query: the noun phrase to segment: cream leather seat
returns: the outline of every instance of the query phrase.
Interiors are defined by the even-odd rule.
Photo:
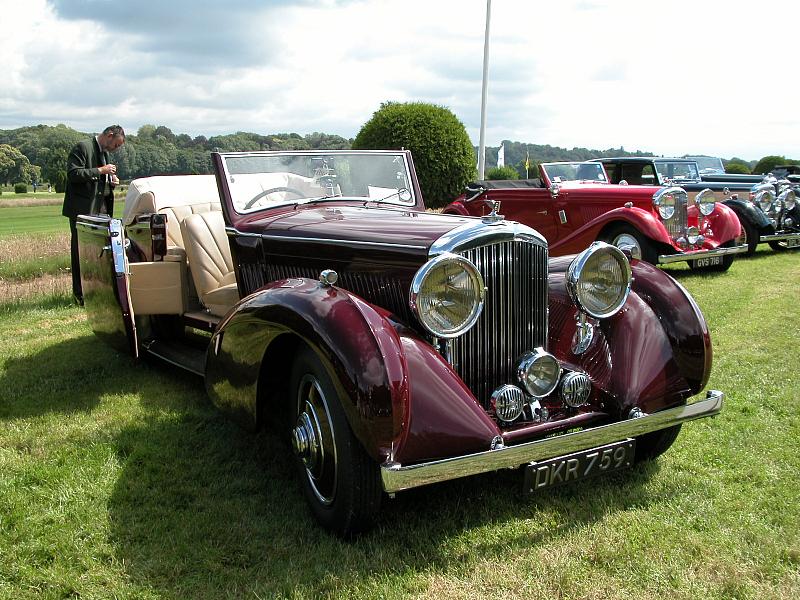
[[[239,299],[233,262],[227,237],[222,211],[212,211],[188,215],[181,221],[180,226],[187,257],[189,269],[200,301],[212,315],[223,317]]]

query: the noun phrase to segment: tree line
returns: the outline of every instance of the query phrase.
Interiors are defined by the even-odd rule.
[[[353,139],[317,132],[301,136],[296,133],[279,133],[266,135],[250,132],[242,132],[208,137],[201,135],[192,137],[185,133],[175,134],[166,125],[142,125],[135,133],[128,132],[126,142],[113,156],[120,178],[125,181],[140,177],[161,174],[207,174],[212,172],[211,151],[326,150],[351,148]],[[0,131],[0,183],[51,183],[59,193],[64,190],[66,179],[66,163],[69,152],[76,143],[93,135],[60,124],[55,126],[39,125]],[[598,150],[577,147],[571,149],[503,140],[505,165],[514,169],[520,177],[536,177],[536,165],[542,162],[575,161],[614,156],[653,156],[651,152],[640,151],[628,152],[623,147]],[[767,172],[773,165],[797,162],[781,156],[768,156],[755,163],[736,158],[725,160],[726,168],[734,172]],[[486,165],[496,165],[500,147],[486,147]]]

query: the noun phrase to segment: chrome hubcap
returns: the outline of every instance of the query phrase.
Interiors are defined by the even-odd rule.
[[[641,248],[636,238],[630,234],[624,233],[619,235],[613,240],[613,244],[622,250],[628,248],[633,258],[641,260],[642,254]]]
[[[337,482],[337,459],[334,433],[327,401],[318,380],[312,374],[307,374],[301,380],[297,392],[296,406],[299,413],[296,424],[291,433],[293,452],[302,463],[309,484],[314,494],[321,503],[327,505],[334,501]]]

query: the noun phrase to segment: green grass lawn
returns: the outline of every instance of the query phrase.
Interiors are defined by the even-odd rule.
[[[288,460],[288,447],[266,434],[250,435],[220,416],[207,399],[201,380],[152,363],[137,365],[94,339],[83,311],[62,298],[32,300],[0,314],[0,562],[0,598],[409,598],[776,598],[800,598],[800,377],[798,373],[800,252],[777,254],[763,247],[753,258],[736,260],[728,273],[711,276],[671,270],[697,299],[709,322],[716,352],[710,386],[725,391],[727,404],[719,417],[686,424],[672,449],[653,464],[535,496],[520,496],[520,472],[508,471],[417,489],[385,502],[377,528],[354,542],[344,543],[320,530],[309,516]]]
[[[0,238],[12,235],[61,232],[69,229],[68,220],[61,214],[62,208],[62,203],[53,198],[54,203],[40,206],[5,206],[0,209]],[[124,200],[117,200],[115,204],[114,213],[116,217],[121,217],[124,206]],[[0,199],[5,199],[7,195],[3,194]]]

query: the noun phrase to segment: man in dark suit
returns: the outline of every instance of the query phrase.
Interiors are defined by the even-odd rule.
[[[103,132],[92,139],[79,142],[70,152],[67,162],[67,181],[62,214],[69,218],[71,237],[71,262],[73,293],[78,304],[83,305],[76,224],[77,216],[83,214],[105,214],[113,216],[113,189],[119,182],[116,173],[116,165],[109,163],[109,153],[117,150],[125,141],[125,132],[118,124],[104,128]]]

